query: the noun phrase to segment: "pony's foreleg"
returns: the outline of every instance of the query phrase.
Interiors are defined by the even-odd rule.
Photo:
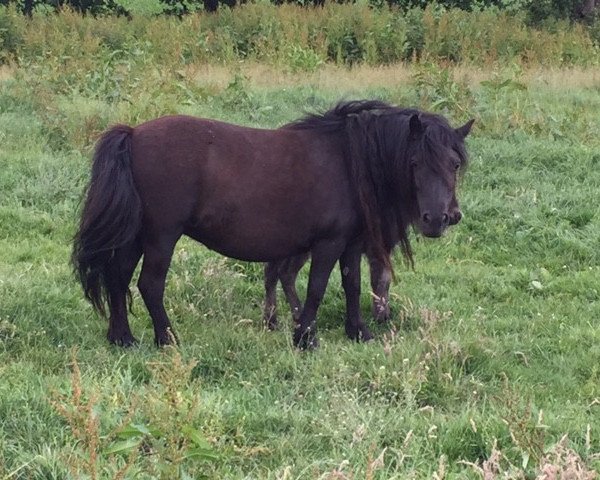
[[[134,272],[142,253],[140,242],[137,241],[116,251],[110,266],[111,273],[106,280],[110,309],[109,326],[107,336],[110,343],[126,347],[134,345],[137,341],[131,332],[127,316],[127,297],[128,287]]]
[[[373,316],[378,322],[383,323],[387,322],[390,318],[389,289],[392,275],[390,270],[378,260],[374,259],[369,259],[371,288],[373,294],[372,305],[372,310]]]
[[[269,262],[265,264],[264,273],[265,295],[264,313],[263,315],[266,327],[270,330],[275,330],[278,325],[277,315],[276,290],[278,278],[278,271],[280,262],[275,261],[273,262]]]
[[[336,262],[344,250],[346,243],[341,240],[336,240],[322,241],[314,245],[311,252],[312,258],[309,276],[306,301],[298,322],[295,326],[293,338],[294,345],[302,349],[312,349],[317,347],[318,343],[316,335],[316,313],[324,295],[330,274]]]
[[[143,299],[152,319],[155,333],[155,341],[158,346],[170,344],[176,339],[164,306],[164,297],[165,283],[174,248],[179,236],[173,235],[144,240],[143,251],[144,256],[138,286]]]
[[[350,339],[358,341],[367,341],[373,338],[373,337],[361,318],[360,309],[360,300],[361,284],[360,267],[362,252],[362,242],[355,242],[346,249],[340,259],[340,267],[342,279],[342,283],[346,298],[346,316],[345,329],[347,334]]]
[[[296,282],[298,274],[300,270],[306,262],[308,258],[308,254],[302,254],[292,257],[287,260],[279,271],[279,276],[286,298],[291,309],[292,317],[294,322],[298,322],[302,309],[302,304],[298,296],[296,288]]]

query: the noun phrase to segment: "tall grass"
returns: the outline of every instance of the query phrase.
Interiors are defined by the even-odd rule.
[[[478,66],[502,63],[554,66],[598,64],[598,47],[592,39],[596,28],[556,21],[551,30],[529,27],[522,16],[492,9],[470,12],[429,6],[423,10],[416,8],[406,11],[389,8],[374,9],[363,3],[347,4],[327,3],[324,8],[305,8],[295,5],[276,6],[264,3],[249,3],[232,10],[225,8],[212,15],[197,13],[181,18],[136,16],[130,21],[124,18],[82,16],[65,8],[57,14],[39,14],[28,20],[9,7],[0,9],[0,38],[3,61],[17,60],[26,65],[43,59],[67,64],[86,58],[97,67],[106,61],[107,55],[112,54],[131,63],[157,62],[176,68],[187,64],[213,62],[228,63],[249,59],[296,69],[314,68],[321,60],[341,64],[367,63],[371,65],[387,64],[419,58],[437,62],[460,62]]]

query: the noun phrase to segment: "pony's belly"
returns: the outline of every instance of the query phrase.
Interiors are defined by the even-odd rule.
[[[298,242],[298,236],[293,236],[289,238],[284,238],[264,232],[264,236],[260,235],[251,235],[234,232],[228,235],[221,235],[214,231],[212,232],[197,228],[185,228],[184,234],[203,244],[208,248],[225,256],[243,261],[260,262],[267,262],[281,259],[309,251],[311,242],[306,241]]]
[[[310,247],[299,245],[296,243],[280,243],[276,246],[270,242],[260,244],[247,242],[242,238],[237,240],[224,241],[220,239],[210,238],[203,235],[197,235],[192,232],[186,231],[185,234],[201,243],[208,248],[227,257],[248,262],[269,262],[282,259],[308,251]]]
[[[222,199],[218,202],[211,198],[195,211],[193,216],[184,226],[184,233],[223,255],[245,261],[271,261],[289,257],[309,250],[315,236],[319,237],[318,218],[313,209],[300,209],[289,202],[265,202],[259,197],[242,200],[230,198]]]

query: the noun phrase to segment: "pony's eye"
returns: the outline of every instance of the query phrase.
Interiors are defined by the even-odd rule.
[[[456,162],[454,165],[454,169],[455,171],[459,170],[460,166],[460,162]]]

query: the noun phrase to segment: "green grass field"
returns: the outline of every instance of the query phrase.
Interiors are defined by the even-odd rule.
[[[324,65],[312,73],[281,73],[277,67],[260,64],[199,67],[161,73],[159,63],[138,78],[126,70],[75,72],[41,63],[2,68],[0,79],[0,479],[118,478],[376,479],[435,478],[592,478],[600,465],[600,82],[598,70],[540,70],[505,67],[443,69],[434,65],[344,68]],[[86,303],[69,267],[69,256],[81,194],[89,174],[91,146],[98,133],[113,121],[139,122],[162,114],[180,112],[270,128],[300,116],[304,111],[325,108],[342,98],[373,98],[444,112],[456,126],[472,116],[478,120],[468,144],[472,162],[459,191],[464,220],[439,241],[413,237],[416,269],[407,269],[398,253],[392,295],[394,319],[388,327],[372,325],[378,338],[368,344],[352,344],[343,334],[344,301],[338,271],[334,271],[319,316],[321,348],[313,353],[297,352],[291,345],[290,316],[280,296],[283,331],[265,332],[261,325],[262,266],[226,259],[187,239],[179,242],[168,279],[166,304],[182,343],[178,349],[155,349],[149,317],[135,288],[132,326],[141,346],[125,350],[106,344],[106,325]],[[368,280],[363,274],[363,314],[370,319]],[[108,79],[120,72],[124,80],[117,95]],[[67,88],[75,82],[89,86],[89,90]],[[307,277],[304,270],[298,284],[304,292]]]

